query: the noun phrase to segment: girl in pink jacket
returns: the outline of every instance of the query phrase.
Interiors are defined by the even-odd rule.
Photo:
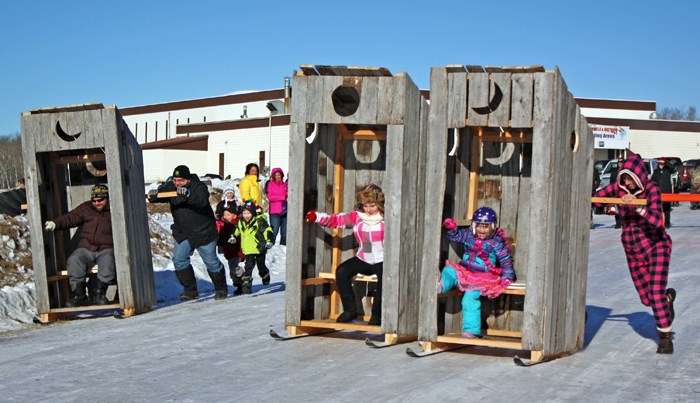
[[[347,260],[338,266],[336,273],[336,282],[340,295],[343,308],[343,313],[337,318],[337,322],[349,322],[355,319],[358,314],[351,281],[356,274],[377,275],[377,287],[372,306],[372,313],[368,325],[381,326],[382,280],[383,262],[384,222],[384,194],[379,186],[372,184],[356,193],[356,203],[354,212],[333,214],[318,213],[312,210],[307,213],[307,221],[317,223],[323,226],[335,228],[352,228],[355,237],[359,245],[356,256]]]

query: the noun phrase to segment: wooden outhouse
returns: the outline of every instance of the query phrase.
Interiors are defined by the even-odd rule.
[[[422,264],[419,339],[424,354],[466,344],[529,351],[533,362],[571,353],[583,347],[593,156],[593,135],[558,70],[546,71],[540,66],[521,67],[456,66],[431,68],[429,134],[426,167],[426,193],[432,195],[433,203],[442,207],[442,218],[453,217],[462,226],[470,225],[472,214],[478,207],[489,206],[497,212],[499,226],[507,233],[518,281],[493,301],[482,297],[482,338],[471,339],[461,338],[461,291],[452,291],[438,295],[435,285],[447,258],[457,262],[463,251],[460,245],[449,245],[440,221],[433,215],[425,215]]]
[[[419,90],[407,74],[392,74],[385,68],[303,65],[293,78],[290,138],[290,177],[289,181],[285,324],[290,334],[318,333],[327,329],[343,329],[381,333],[385,335],[385,343],[391,344],[403,338],[416,339],[418,315],[420,245],[422,240],[425,128],[429,109]],[[354,255],[356,248],[351,230],[332,230],[304,220],[308,209],[331,213],[348,212],[354,209],[355,192],[371,183],[379,185],[385,193],[385,224],[382,317],[381,326],[370,326],[364,322],[336,323],[341,307],[335,284],[335,270],[338,265]],[[354,280],[355,295],[371,294],[373,277],[358,276]],[[370,298],[365,297],[365,320],[369,319]]]
[[[21,121],[22,145],[31,235],[37,310],[42,320],[49,321],[67,315],[86,311],[122,308],[125,316],[148,310],[156,303],[148,221],[145,202],[142,151],[116,107],[105,107],[99,103],[33,110],[22,114]],[[108,297],[114,304],[65,308],[70,291],[65,261],[78,244],[80,228],[67,231],[44,231],[43,222],[68,212],[90,198],[90,191],[95,184],[107,184],[109,189],[116,269],[118,298],[108,289]],[[97,268],[93,268],[90,277],[94,276]]]

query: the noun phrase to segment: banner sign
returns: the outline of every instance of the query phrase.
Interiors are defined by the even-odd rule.
[[[590,124],[590,126],[594,136],[594,149],[629,149],[629,127],[615,126],[607,126]]]

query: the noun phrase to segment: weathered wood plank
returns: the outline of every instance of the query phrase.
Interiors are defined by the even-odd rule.
[[[450,95],[447,99],[447,123],[449,128],[455,128],[464,126],[467,110],[467,76],[466,71],[462,73],[452,73],[447,75],[448,85],[448,92]]]
[[[516,128],[528,128],[532,127],[532,117],[533,91],[534,79],[532,74],[513,74],[512,79],[511,121],[510,126]]]
[[[488,116],[488,125],[494,127],[507,127],[509,124],[511,97],[511,73],[492,73],[490,79],[490,84],[489,88],[491,102],[495,108]],[[498,94],[500,94],[500,101],[497,105],[492,101],[497,99]]]
[[[486,126],[488,119],[488,113],[481,113],[477,112],[489,107],[489,78],[487,73],[470,73],[468,79],[468,92],[469,96],[467,104],[467,114],[468,124],[471,126]]]
[[[310,224],[304,224],[303,220],[305,216],[304,205],[306,193],[305,185],[311,178],[306,178],[306,123],[292,122],[290,126],[289,141],[290,156],[289,161],[289,170],[295,174],[293,180],[289,181],[288,214],[288,233],[293,234],[309,233]],[[304,242],[290,242],[287,247],[285,279],[285,324],[290,325],[299,325],[302,311],[302,288],[301,284],[302,274],[302,256],[306,254]],[[296,82],[300,77],[296,76],[292,79]]]

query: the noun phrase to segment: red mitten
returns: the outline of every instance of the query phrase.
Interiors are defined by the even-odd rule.
[[[454,219],[450,218],[446,218],[443,223],[443,227],[449,230],[451,230],[457,227],[456,222]]]
[[[311,210],[307,212],[307,222],[316,222],[317,216],[315,211]]]

